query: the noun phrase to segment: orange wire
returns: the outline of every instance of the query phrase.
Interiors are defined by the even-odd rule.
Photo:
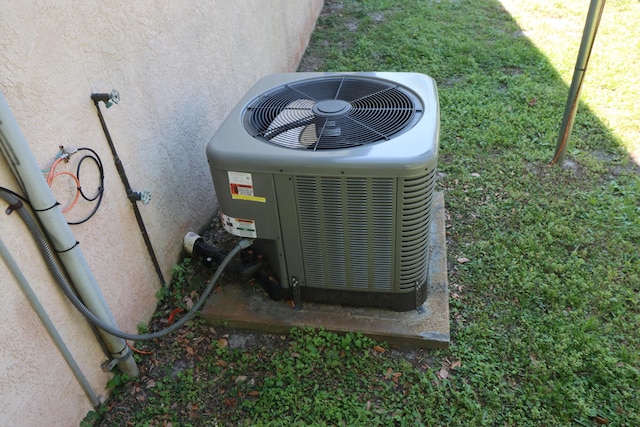
[[[179,313],[184,311],[182,308],[178,307],[171,311],[169,315],[167,324],[170,325],[173,323],[175,315]]]
[[[55,173],[55,169],[58,164],[67,158],[61,157],[55,160],[50,169],[47,175],[47,185],[51,186],[55,178],[61,175],[68,175],[72,177],[76,183],[76,193],[74,199],[71,204],[62,210],[62,213],[66,213],[74,207],[79,199],[80,193],[80,184],[78,179],[75,175],[70,172],[66,171]]]
[[[69,206],[68,206],[62,210],[63,214],[67,212],[75,206],[79,198],[80,194],[80,184],[78,179],[75,175],[70,172],[66,171],[65,171],[54,174],[47,183],[51,186],[52,183],[54,179],[61,175],[68,175],[72,177],[76,183],[76,191],[74,199]]]
[[[153,353],[152,351],[146,351],[140,350],[134,347],[132,344],[127,341],[127,345],[133,352],[144,355],[149,355]]]
[[[56,159],[49,170],[47,176],[47,183],[50,185],[53,178],[54,173],[55,169],[59,162],[64,160],[66,158],[60,157]]]

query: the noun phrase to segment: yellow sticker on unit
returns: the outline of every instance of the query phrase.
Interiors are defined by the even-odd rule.
[[[259,202],[265,203],[267,198],[254,196],[249,196],[237,194],[232,194],[232,198],[238,200],[245,200]]]
[[[267,198],[255,196],[252,178],[252,174],[242,172],[228,171],[229,185],[232,198],[238,200],[245,200],[265,203]]]

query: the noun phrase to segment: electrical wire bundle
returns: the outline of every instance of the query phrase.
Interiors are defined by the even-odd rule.
[[[55,179],[63,175],[71,177],[76,186],[74,197],[72,201],[67,207],[63,208],[62,212],[66,213],[75,207],[80,198],[88,202],[95,203],[93,208],[90,213],[81,220],[67,222],[71,225],[76,225],[84,223],[94,216],[101,204],[104,192],[104,170],[102,162],[97,153],[91,148],[84,147],[73,150],[66,150],[62,145],[53,163],[49,169],[42,172],[46,174],[47,184],[51,187]],[[94,195],[88,196],[83,189],[81,183],[81,172],[84,162],[88,160],[93,162],[97,168],[99,173],[99,185]],[[68,162],[72,154],[84,151],[90,154],[84,154],[77,163],[75,174],[69,171],[56,171],[57,166],[63,161]]]

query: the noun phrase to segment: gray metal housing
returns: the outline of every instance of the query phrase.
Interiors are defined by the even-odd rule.
[[[428,240],[431,217],[431,202],[437,162],[439,131],[439,110],[436,84],[429,76],[416,73],[289,73],[267,76],[255,84],[224,121],[208,145],[206,151],[223,220],[231,233],[256,239],[256,246],[268,260],[283,288],[299,285],[305,300],[385,306],[398,310],[407,310],[420,305],[426,296],[424,292],[428,262]],[[273,88],[303,80],[345,75],[377,79],[396,84],[411,92],[423,104],[421,117],[411,128],[387,140],[357,147],[318,151],[285,148],[254,138],[243,127],[243,116],[252,100]]]

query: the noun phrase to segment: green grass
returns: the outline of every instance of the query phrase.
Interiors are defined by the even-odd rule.
[[[160,425],[171,420],[172,425],[349,425],[544,426],[640,425],[640,177],[625,148],[631,150],[639,133],[638,39],[631,37],[640,25],[640,3],[620,0],[608,2],[585,88],[586,102],[580,106],[565,168],[547,166],[553,154],[587,3],[575,0],[560,2],[533,0],[509,7],[518,22],[493,0],[347,0],[326,4],[334,12],[321,16],[302,66],[323,71],[414,71],[432,75],[438,83],[441,111],[440,191],[444,191],[448,214],[448,246],[452,340],[449,350],[404,352],[375,346],[379,344],[357,334],[339,336],[325,331],[294,329],[289,337],[265,336],[265,343],[253,349],[228,348],[206,325],[196,325],[180,333],[166,349],[147,344],[155,354],[140,361],[143,377],[121,385],[101,415],[103,425]],[[188,364],[185,369],[156,361],[169,355]],[[139,408],[137,415],[125,415],[117,409],[127,405]],[[564,28],[570,43],[549,29]],[[455,262],[463,256],[471,262]]]
[[[640,83],[640,39],[637,32],[638,18],[640,6],[636,0],[609,0],[606,4],[594,45],[582,92],[582,99],[597,114],[600,121],[608,126],[626,148],[635,150],[638,154],[635,160],[640,161],[640,105],[637,101],[637,88]],[[517,3],[511,0],[508,3],[508,9],[535,44],[559,72],[565,82],[570,84],[588,7],[588,2],[578,0],[518,2],[517,6],[510,3]]]

